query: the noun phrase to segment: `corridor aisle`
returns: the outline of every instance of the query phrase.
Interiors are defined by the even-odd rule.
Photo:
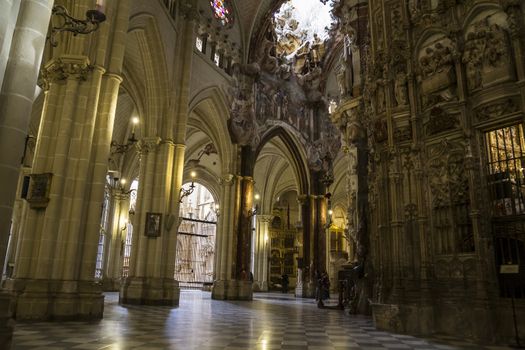
[[[179,308],[144,306],[133,306],[123,307],[118,304],[118,293],[106,294],[104,319],[98,323],[76,322],[50,323],[17,323],[15,332],[13,348],[18,350],[55,349],[100,349],[115,350],[138,349],[178,349],[182,350],[249,349],[271,350],[275,349],[298,350],[397,349],[438,349],[505,349],[494,347],[483,347],[449,339],[427,340],[409,336],[376,331],[368,318],[349,316],[338,310],[318,309],[312,299],[295,299],[292,295],[272,294],[256,294],[253,302],[230,302],[211,300],[210,293],[195,291],[182,291]]]

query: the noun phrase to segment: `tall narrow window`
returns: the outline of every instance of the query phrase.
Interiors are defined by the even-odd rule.
[[[100,229],[99,240],[97,254],[96,262],[95,279],[100,280],[103,276],[104,252],[105,247],[106,235],[108,227],[109,214],[110,204],[110,192],[107,187],[104,194],[104,199],[102,209]]]
[[[201,37],[199,36],[197,36],[196,39],[196,45],[197,51],[198,49],[201,53],[203,50],[203,42]]]
[[[129,219],[125,227],[126,232],[125,241],[123,242],[122,253],[123,260],[122,261],[122,277],[129,277],[129,272],[131,253],[132,247],[133,229],[133,225]],[[136,209],[137,201],[138,181],[136,178],[130,185],[131,194],[130,192],[130,207],[129,211],[130,215],[134,215]]]
[[[211,0],[210,5],[215,18],[219,20],[223,26],[231,25],[233,21],[233,13],[229,5],[229,0]]]

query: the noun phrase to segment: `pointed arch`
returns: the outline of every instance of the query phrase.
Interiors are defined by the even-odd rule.
[[[212,86],[204,89],[197,93],[191,100],[189,106],[189,116],[187,125],[203,132],[208,136],[217,149],[222,168],[221,171],[224,173],[232,172],[234,164],[234,147],[230,138],[224,136],[229,134],[227,123],[229,116],[229,109],[226,97],[220,88],[216,86]]]
[[[287,150],[289,155],[288,159],[293,169],[296,178],[298,193],[301,194],[305,194],[309,193],[310,183],[309,173],[306,158],[306,153],[301,143],[289,132],[281,126],[276,126],[271,128],[263,135],[259,144],[254,153],[253,162],[250,166],[252,174],[256,163],[255,162],[264,146],[274,138],[280,138]]]

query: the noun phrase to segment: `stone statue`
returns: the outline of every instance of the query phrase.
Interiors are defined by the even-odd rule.
[[[314,33],[313,37],[313,41],[311,46],[310,57],[311,64],[316,67],[321,63],[323,52],[322,53],[324,44],[323,43],[316,33]]]
[[[395,95],[396,101],[398,106],[403,106],[407,104],[407,82],[406,75],[404,72],[400,72],[396,75],[395,84],[394,82],[395,91]]]

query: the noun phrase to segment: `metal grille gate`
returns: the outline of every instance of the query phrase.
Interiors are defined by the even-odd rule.
[[[487,182],[491,197],[492,223],[495,247],[495,258],[499,274],[500,296],[505,297],[525,298],[525,193],[525,142],[522,123],[502,128],[485,133],[485,141],[487,156],[488,175]]]
[[[215,242],[216,222],[189,218],[183,218],[178,231],[176,264],[174,278],[178,281],[181,288],[192,289],[200,289],[213,283],[213,265],[215,249]]]

